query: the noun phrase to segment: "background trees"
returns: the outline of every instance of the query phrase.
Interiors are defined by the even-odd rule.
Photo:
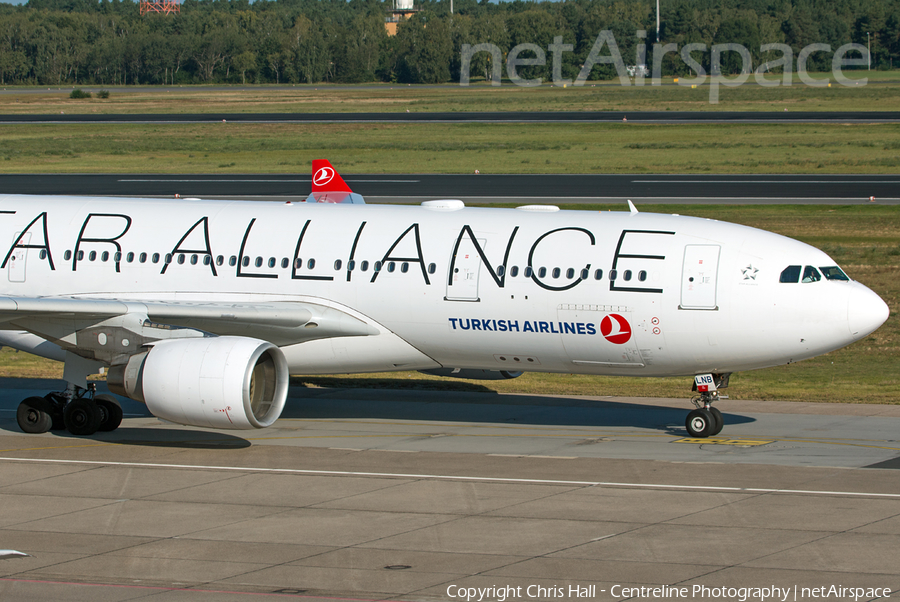
[[[396,37],[387,37],[383,24],[391,3],[384,0],[184,0],[180,16],[139,15],[138,5],[130,0],[30,0],[26,6],[0,5],[0,84],[86,84],[287,83],[391,81],[415,83],[437,83],[458,80],[462,44],[493,43],[505,56],[517,44],[535,44],[545,52],[547,64],[519,68],[520,78],[552,78],[551,44],[558,35],[574,49],[562,54],[562,78],[575,79],[601,30],[612,30],[625,64],[635,64],[639,44],[646,43],[649,65],[655,36],[655,17],[653,0],[568,0],[557,2],[454,0],[455,14],[450,14],[447,0],[416,0],[421,12],[400,25]],[[750,50],[754,68],[771,58],[760,54],[760,44],[785,43],[792,47],[795,59],[801,48],[813,43],[830,44],[833,49],[850,42],[871,44],[873,68],[889,68],[900,49],[900,0],[667,0],[663,5],[661,43],[741,44]],[[471,63],[472,78],[488,77],[493,67],[489,53],[478,53]],[[666,54],[662,73],[676,75],[689,73],[677,53]],[[742,64],[735,52],[723,54],[723,74],[739,72]],[[808,61],[808,69],[830,69],[830,55],[815,52]],[[596,65],[591,74],[592,79],[617,76],[611,65]],[[693,56],[708,66],[709,53],[696,52]],[[519,58],[534,58],[532,51],[524,51]],[[645,40],[637,37],[637,30],[647,31]]]

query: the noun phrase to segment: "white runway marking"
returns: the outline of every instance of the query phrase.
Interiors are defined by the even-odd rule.
[[[691,485],[559,480],[447,475],[392,473],[297,469],[203,465],[194,465],[74,460],[0,457],[0,461],[57,464],[73,464],[95,466],[203,470],[329,476],[342,476],[470,481],[550,485],[589,486],[671,490],[686,490],[745,493],[776,493],[832,496],[874,497],[896,499],[900,499],[900,493],[886,493],[816,490],[803,490],[768,488],[755,488]]]

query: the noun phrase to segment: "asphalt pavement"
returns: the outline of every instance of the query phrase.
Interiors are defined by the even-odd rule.
[[[626,199],[671,203],[870,203],[895,204],[900,202],[900,175],[722,175],[538,174],[516,175],[492,174],[341,174],[349,186],[370,202],[415,203],[431,199],[455,199],[485,203],[537,203],[552,204],[595,202],[618,202]],[[309,174],[1,174],[0,194],[30,194],[141,197],[198,197],[210,199],[252,199],[295,200],[309,195],[312,181]]]

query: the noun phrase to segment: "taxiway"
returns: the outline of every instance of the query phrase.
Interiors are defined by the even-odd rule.
[[[687,439],[682,422],[689,406],[685,400],[509,395],[475,392],[293,388],[284,417],[264,432],[208,432],[159,422],[136,403],[125,401],[126,418],[120,430],[81,439],[59,432],[24,436],[14,423],[17,401],[55,386],[47,381],[3,379],[0,396],[0,548],[22,551],[30,556],[0,560],[0,598],[14,600],[252,600],[256,599],[451,600],[456,587],[521,587],[521,600],[576,599],[567,588],[595,586],[594,600],[624,599],[618,586],[740,587],[837,585],[900,591],[896,552],[900,547],[900,406],[721,401],[727,425],[720,437],[704,441]],[[527,597],[527,587],[545,587],[541,596]],[[551,596],[549,588],[564,588],[566,596]]]

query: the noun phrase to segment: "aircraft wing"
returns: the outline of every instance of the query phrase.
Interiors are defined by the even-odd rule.
[[[192,336],[247,336],[262,339],[279,346],[295,344],[317,339],[350,336],[365,336],[378,334],[378,330],[348,313],[323,305],[305,302],[240,303],[152,302],[124,301],[111,299],[4,297],[0,298],[0,328],[28,331],[69,348],[80,355],[76,349],[95,346],[95,339],[103,334],[105,339],[129,340],[131,348],[139,340],[147,341]],[[171,332],[178,329],[188,330],[180,334]]]

